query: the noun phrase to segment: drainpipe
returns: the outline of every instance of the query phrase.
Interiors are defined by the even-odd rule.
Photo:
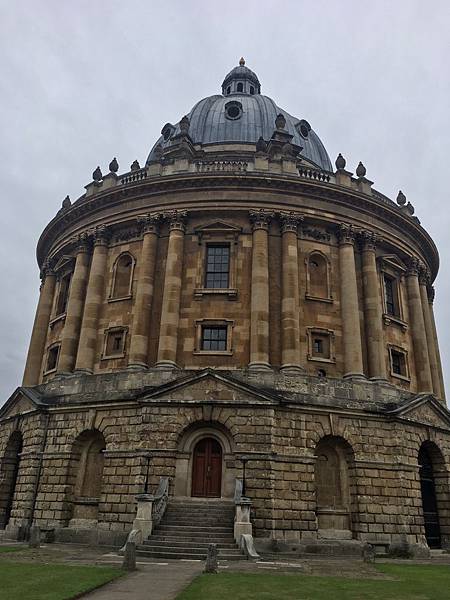
[[[36,478],[34,483],[32,501],[30,514],[28,520],[28,528],[32,527],[34,516],[38,493],[39,485],[42,469],[43,460],[43,456],[45,449],[47,440],[49,421],[49,415],[46,411],[44,414],[45,419],[44,428],[44,432],[42,440],[39,455],[40,453],[39,459]]]

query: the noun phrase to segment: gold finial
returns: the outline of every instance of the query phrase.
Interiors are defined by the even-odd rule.
[[[242,66],[246,65],[245,64],[245,61],[243,57],[241,57],[239,61],[239,65]]]

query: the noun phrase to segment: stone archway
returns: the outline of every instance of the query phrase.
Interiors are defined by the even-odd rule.
[[[23,440],[21,432],[15,431],[9,438],[3,458],[1,462],[0,472],[2,479],[2,483],[0,486],[0,529],[4,529],[10,520],[14,499],[18,474],[20,465],[20,457],[23,446]]]
[[[188,427],[180,437],[177,451],[174,487],[174,497],[205,497],[230,498],[234,497],[236,472],[233,459],[233,444],[231,435],[226,428],[219,424],[215,424],[199,422]],[[212,479],[208,479],[208,471]]]

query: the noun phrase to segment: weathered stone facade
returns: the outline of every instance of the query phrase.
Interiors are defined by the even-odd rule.
[[[37,251],[43,279],[23,383],[0,411],[0,523],[9,535],[33,524],[56,532],[57,538],[120,544],[131,529],[136,510],[135,496],[142,491],[146,479],[153,490],[162,476],[170,478],[170,495],[190,497],[202,459],[218,481],[204,495],[233,498],[236,478],[242,478],[242,458],[246,460],[246,493],[253,502],[254,533],[261,540],[278,539],[293,544],[331,538],[364,540],[387,547],[406,540],[420,548],[449,544],[450,535],[450,416],[445,407],[443,383],[432,305],[438,257],[434,244],[400,194],[396,204],[374,190],[361,164],[354,179],[340,155],[334,173],[308,156],[308,144],[319,138],[298,121],[306,149],[299,147],[283,112],[277,114],[270,139],[202,142],[193,112],[176,126],[166,126],[144,169],[133,163],[131,171],[119,177],[115,160],[106,176],[95,170],[94,180],[73,206],[67,200],[41,236]],[[230,92],[235,108],[242,100],[247,109],[227,115],[230,120],[247,118],[255,87],[247,99]],[[201,440],[214,440],[214,458],[199,456]],[[255,82],[240,64],[242,82]]]

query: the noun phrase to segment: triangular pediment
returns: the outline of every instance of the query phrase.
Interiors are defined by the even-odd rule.
[[[241,233],[241,228],[229,223],[219,220],[210,222],[195,229],[196,234],[217,233]]]
[[[383,255],[378,258],[379,261],[384,268],[389,268],[395,271],[402,273],[406,272],[407,268],[404,262],[395,254],[391,254],[387,255]]]
[[[225,404],[231,403],[236,404],[278,404],[282,399],[276,395],[241,381],[229,375],[207,369],[195,374],[183,377],[143,393],[139,398],[141,402],[157,400],[167,402],[185,402]]]
[[[420,423],[437,427],[450,429],[450,413],[444,405],[433,396],[429,395],[419,395],[389,412],[389,414],[405,419]]]
[[[74,261],[75,260],[73,256],[67,255],[62,255],[58,260],[55,265],[53,270],[56,272],[65,270],[72,266],[72,265]]]
[[[36,410],[42,404],[39,400],[39,396],[35,393],[25,388],[18,387],[15,391],[1,408],[0,411],[0,419],[6,419]]]

